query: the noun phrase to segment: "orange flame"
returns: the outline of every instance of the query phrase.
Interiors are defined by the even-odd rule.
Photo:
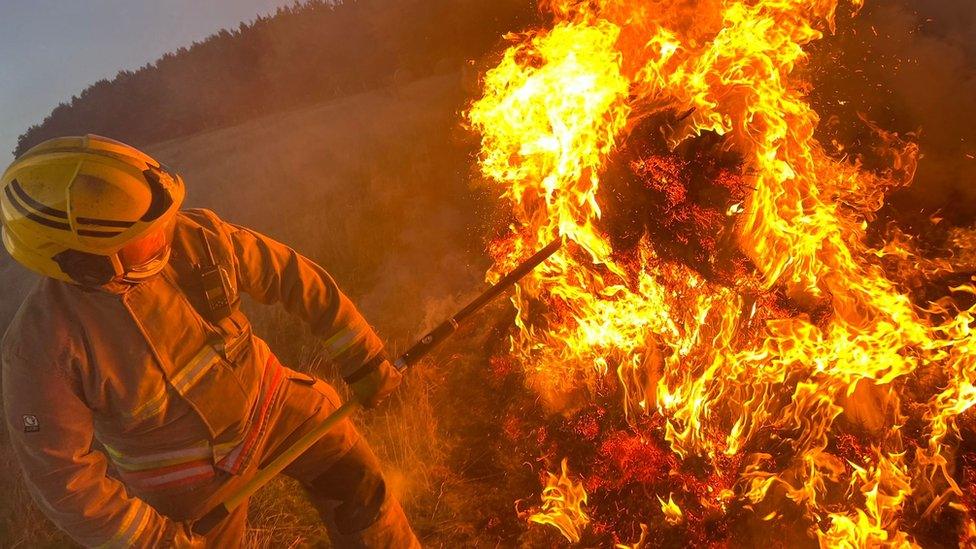
[[[530,516],[529,520],[535,523],[553,526],[558,529],[567,540],[574,543],[580,541],[582,529],[588,524],[590,520],[584,509],[587,502],[587,495],[581,484],[574,483],[569,477],[568,461],[564,458],[561,463],[561,472],[559,477],[549,472],[547,484],[542,493],[542,506],[541,511]]]
[[[646,524],[640,524],[641,532],[639,539],[635,542],[631,544],[615,544],[614,549],[643,549],[646,545],[649,530]]]
[[[949,298],[920,309],[882,268],[879,257],[913,258],[911,249],[894,241],[877,250],[866,244],[865,231],[889,189],[911,183],[917,160],[917,146],[885,133],[892,168],[882,173],[867,172],[856,159],[830,157],[813,135],[820,119],[804,97],[809,86],[795,69],[807,61],[806,46],[833,29],[838,0],[688,0],[653,4],[634,0],[542,1],[555,18],[552,28],[521,35],[484,78],[484,94],[467,112],[468,123],[481,134],[480,168],[510,204],[515,220],[508,237],[495,245],[492,279],[558,235],[573,241],[590,255],[587,266],[564,249],[523,284],[513,300],[519,312],[511,352],[524,363],[528,381],[555,409],[567,404],[568,395],[594,388],[598,380],[616,376],[626,414],[661,413],[666,419],[665,438],[678,457],[700,456],[714,461],[723,454],[737,454],[767,432],[790,437],[791,455],[785,468],[760,459],[742,471],[736,497],[758,504],[777,485],[812,517],[822,546],[912,545],[899,519],[908,499],[933,511],[961,493],[947,469],[946,450],[957,430],[955,417],[976,404],[976,347],[972,335],[974,310],[959,310]],[[639,266],[620,263],[600,226],[601,212],[597,197],[602,170],[631,123],[644,114],[664,109],[692,113],[668,137],[673,145],[706,131],[718,133],[741,156],[753,190],[736,214],[738,246],[752,259],[760,289],[784,292],[799,309],[825,303],[830,317],[817,323],[804,314],[768,320],[758,338],[743,333],[752,316],[742,296],[749,284],[730,288],[711,283],[683,264],[661,260],[649,238],[642,241]],[[846,401],[860,388],[870,391],[893,389],[881,412],[886,425],[868,464],[847,464],[828,450]],[[943,370],[947,385],[927,402],[928,445],[909,455],[900,435],[899,382],[926,366]],[[824,504],[829,489],[847,484],[852,495],[839,511]],[[533,299],[545,299],[549,312],[528,314]],[[550,520],[570,539],[572,519]],[[976,287],[953,288],[957,294],[976,294]]]
[[[976,545],[976,519],[968,518],[964,526],[964,532],[961,541],[961,546],[966,547]]]
[[[669,494],[669,498],[666,503],[662,498],[658,497],[665,520],[667,523],[673,526],[680,524],[684,520],[684,516],[679,506],[673,501],[673,494]]]

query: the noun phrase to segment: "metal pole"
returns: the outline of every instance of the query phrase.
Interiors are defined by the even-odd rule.
[[[476,298],[456,314],[433,329],[399,357],[394,365],[401,371],[414,364],[434,347],[445,339],[455,331],[463,321],[479,310],[550,257],[561,248],[562,242],[559,238],[534,254]]]

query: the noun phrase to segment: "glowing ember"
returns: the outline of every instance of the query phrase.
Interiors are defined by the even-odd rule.
[[[876,250],[867,243],[866,229],[889,189],[909,184],[916,168],[917,146],[875,129],[890,169],[868,173],[857,158],[830,156],[813,136],[819,120],[803,94],[810,88],[796,69],[808,59],[804,47],[832,29],[839,0],[709,0],[650,3],[633,0],[550,0],[543,6],[554,14],[553,28],[520,36],[484,79],[484,96],[472,105],[467,120],[482,136],[480,168],[510,202],[514,219],[510,234],[493,245],[495,266],[489,278],[506,271],[559,234],[571,242],[519,289],[512,353],[525,367],[527,381],[556,411],[574,410],[595,399],[600,387],[617,383],[621,408],[637,432],[640,417],[659,413],[664,419],[663,438],[679,461],[699,463],[737,478],[733,490],[688,491],[705,512],[726,513],[730,500],[774,524],[783,513],[769,511],[791,502],[823,547],[915,545],[912,527],[939,512],[957,513],[970,536],[973,521],[966,506],[952,505],[963,495],[947,457],[958,440],[957,417],[976,403],[976,346],[972,329],[974,285],[952,288],[945,298],[918,306],[884,261],[912,261],[915,276],[928,277],[937,269],[919,259],[906,241],[890,240]],[[742,201],[728,206],[733,245],[751,264],[732,281],[717,281],[687,263],[667,258],[653,238],[645,234],[633,254],[614,249],[598,202],[601,178],[615,148],[639,122],[661,112],[686,113],[662,130],[673,148],[710,132],[741,157],[741,175],[751,189]],[[579,540],[585,494],[568,480],[564,461],[561,477],[550,476],[543,511],[531,520],[556,526],[570,540]],[[903,434],[908,404],[919,410],[920,431],[908,442]],[[907,392],[905,388],[931,370],[939,371],[939,385]],[[663,170],[650,170],[675,202],[684,199]],[[669,523],[683,514],[670,497],[662,506]],[[962,238],[956,259],[972,258],[972,238]],[[870,440],[863,448],[845,441],[851,432]]]
[[[964,531],[960,546],[970,546],[976,543],[976,521],[970,518],[966,522],[964,527]]]
[[[571,542],[579,542],[581,535],[581,529],[589,523],[589,518],[583,508],[587,502],[587,495],[581,484],[574,483],[569,477],[568,460],[563,459],[561,463],[561,472],[559,476],[548,473],[548,482],[542,493],[542,506],[541,511],[530,516],[529,520],[536,523],[550,525],[556,528]]]

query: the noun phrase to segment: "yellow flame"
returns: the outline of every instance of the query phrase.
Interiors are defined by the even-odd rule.
[[[640,523],[641,533],[639,539],[635,542],[631,544],[615,544],[614,549],[642,549],[646,546],[649,530],[647,524]]]
[[[529,520],[535,523],[552,526],[558,529],[567,540],[574,543],[580,541],[582,529],[591,521],[584,508],[587,502],[587,495],[581,484],[574,483],[569,476],[568,461],[564,458],[561,463],[561,471],[559,476],[547,472],[548,478],[547,484],[542,493],[542,507],[540,511],[530,516]]]
[[[947,470],[946,448],[957,431],[956,417],[976,403],[976,347],[972,335],[974,310],[959,310],[950,298],[920,310],[880,266],[879,257],[913,258],[911,250],[895,241],[873,250],[864,235],[887,190],[910,182],[915,170],[918,147],[886,133],[891,166],[886,172],[868,172],[854,159],[829,156],[813,136],[820,119],[805,97],[809,85],[795,69],[807,61],[806,46],[833,29],[838,0],[691,0],[650,4],[636,0],[542,1],[556,20],[551,28],[518,36],[496,67],[485,73],[483,97],[471,106],[466,119],[481,135],[480,168],[511,206],[514,220],[509,236],[494,244],[492,279],[558,235],[576,243],[590,255],[585,265],[564,249],[523,283],[513,300],[519,312],[511,352],[524,363],[528,381],[556,409],[609,375],[618,379],[626,414],[661,413],[666,419],[665,438],[678,457],[738,454],[764,432],[790,437],[791,457],[773,470],[770,459],[745,468],[739,497],[759,503],[776,485],[817,520],[817,534],[823,546],[912,545],[899,519],[908,498],[932,511],[961,493]],[[596,198],[603,166],[635,117],[660,109],[692,113],[668,136],[673,145],[706,131],[717,132],[742,158],[753,192],[730,213],[738,216],[737,244],[753,261],[762,290],[783,292],[800,309],[826,305],[831,315],[817,323],[802,314],[768,320],[759,337],[745,337],[741,327],[749,323],[742,289],[710,283],[684,264],[661,260],[649,239],[642,240],[638,266],[620,263],[600,226],[601,210]],[[879,413],[888,429],[877,436],[870,464],[847,467],[828,449],[845,402],[859,387],[889,395]],[[927,403],[928,445],[907,456],[900,434],[899,392],[886,390],[921,367],[937,367],[946,374],[946,387]],[[848,482],[856,497],[848,499],[842,512],[824,506],[828,488]],[[539,298],[547,303],[544,313],[529,305]],[[972,286],[953,289],[959,294],[976,293]]]
[[[976,521],[972,517],[968,517],[965,522],[963,529],[963,533],[960,546],[965,547],[976,546]]]
[[[658,497],[661,507],[662,512],[664,513],[665,521],[672,526],[680,524],[684,520],[684,516],[679,506],[673,501],[673,494],[669,494],[669,498],[666,503],[659,495]]]
[[[897,531],[891,533],[890,526],[896,519],[892,514],[900,509],[907,496],[912,493],[908,481],[909,477],[899,456],[887,456],[879,452],[876,456],[878,463],[863,468],[853,464],[854,474],[851,479],[851,490],[860,492],[864,500],[863,508],[855,509],[853,514],[830,513],[830,528],[825,532],[818,532],[821,546],[842,548],[851,547],[889,547],[894,548],[911,547],[913,544],[905,533]]]

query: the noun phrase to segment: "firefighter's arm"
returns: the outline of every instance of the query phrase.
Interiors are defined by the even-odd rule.
[[[390,363],[383,349],[383,343],[350,300],[341,291],[332,277],[320,266],[288,247],[266,236],[246,228],[224,224],[230,234],[238,264],[238,274],[241,288],[262,303],[282,303],[289,312],[302,318],[309,324],[316,335],[324,340],[329,357],[339,364],[343,377],[366,406],[376,404],[396,388],[401,376]]]
[[[119,547],[184,547],[197,545],[186,526],[164,517],[144,501],[128,496],[123,485],[107,475],[108,462],[104,454],[92,448],[93,434],[92,411],[84,404],[73,368],[75,364],[43,364],[9,351],[3,355],[3,402],[10,440],[30,493],[41,509],[55,524],[77,542],[86,546]]]

